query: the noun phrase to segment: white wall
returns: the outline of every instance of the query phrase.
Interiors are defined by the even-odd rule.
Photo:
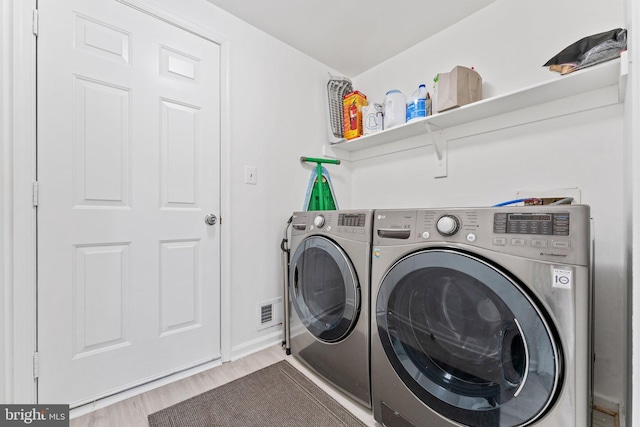
[[[640,25],[640,4],[635,0],[626,0],[627,27],[629,31],[629,53],[632,59],[629,72],[629,79],[625,109],[625,186],[626,216],[625,221],[628,225],[629,232],[626,239],[627,251],[631,260],[628,266],[628,270],[632,279],[629,283],[628,301],[630,314],[629,319],[628,334],[631,344],[628,349],[629,383],[627,389],[627,415],[630,425],[634,425],[633,421],[640,419],[640,290],[638,292],[640,259],[640,200],[638,193],[640,186],[640,169],[636,166],[640,165],[640,123],[637,119],[640,109],[640,71],[636,58],[640,57],[640,35],[636,30]]]
[[[10,229],[7,225],[7,216],[10,211],[8,197],[10,193],[7,173],[0,173],[0,307],[2,311],[2,317],[0,317],[0,342],[3,349],[10,348],[7,337],[8,316],[11,311],[6,298],[7,288],[3,285],[8,282],[8,265],[6,257],[10,243]],[[9,80],[4,78],[0,82],[0,170],[5,171],[12,169],[7,151],[9,146],[6,142],[10,135],[8,119],[10,115],[11,108],[9,95],[10,89]],[[12,29],[12,25],[3,25],[0,31],[0,44],[3,48],[0,54],[0,75],[7,76],[10,72],[10,59],[11,49],[4,49],[9,43]],[[9,382],[7,378],[7,356],[6,351],[0,351],[0,398],[0,402],[6,402]],[[0,0],[0,15],[7,16],[12,14],[11,3],[5,0]]]
[[[625,370],[627,277],[623,215],[623,105],[617,105],[565,117],[461,139],[449,143],[447,178],[433,179],[433,147],[427,147],[352,163],[352,206],[373,208],[390,207],[486,206],[515,198],[518,190],[539,190],[578,187],[581,191],[582,202],[591,205],[596,237],[595,348],[597,354],[594,382],[597,396],[616,402],[623,402],[627,376]],[[397,88],[408,95],[421,83],[430,83],[435,73],[448,71],[455,65],[474,66],[483,77],[484,98],[505,93],[547,80],[561,78],[541,65],[572,42],[588,35],[625,26],[623,0],[609,2],[566,0],[560,1],[518,2],[499,0],[483,10],[384,63],[354,78],[355,87],[367,95],[370,101],[381,102],[387,89]]]
[[[257,303],[281,296],[282,273],[280,246],[285,223],[295,209],[301,211],[312,165],[301,165],[300,156],[321,157],[321,147],[328,137],[325,119],[326,83],[328,72],[337,73],[307,56],[202,0],[176,1],[170,0],[152,0],[155,4],[178,16],[214,31],[229,40],[229,156],[228,163],[230,183],[230,216],[223,219],[230,234],[223,236],[231,245],[229,278],[232,286],[231,303],[232,323],[230,327],[233,358],[282,339],[280,326],[257,332]],[[340,204],[349,204],[349,170],[341,166],[328,166]],[[243,183],[244,165],[257,166],[258,184],[254,186]]]

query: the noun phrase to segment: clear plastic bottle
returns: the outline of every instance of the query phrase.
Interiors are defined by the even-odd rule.
[[[418,89],[412,94],[407,103],[406,114],[406,120],[407,122],[418,119],[423,118],[427,116],[427,98],[428,92],[425,84],[420,84]]]

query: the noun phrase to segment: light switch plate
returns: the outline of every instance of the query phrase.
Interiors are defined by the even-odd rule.
[[[245,165],[244,168],[244,183],[249,184],[256,185],[257,183],[257,168],[258,167]]]

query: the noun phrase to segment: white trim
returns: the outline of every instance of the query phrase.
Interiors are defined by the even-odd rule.
[[[222,362],[231,361],[232,333],[232,290],[231,259],[231,193],[230,186],[232,181],[231,172],[231,150],[230,89],[231,85],[230,58],[231,44],[228,40],[220,43],[221,49],[221,59],[220,121],[221,131],[220,140],[221,144],[220,159],[220,186],[221,220],[220,226],[221,234],[221,258],[220,262],[221,274],[221,352]]]
[[[33,354],[36,348],[36,212],[32,204],[32,184],[36,176],[36,45],[32,30],[32,17],[36,4],[35,0],[13,0],[13,15],[8,19],[13,19],[13,67],[12,74],[9,78],[13,87],[12,110],[12,140],[7,143],[12,154],[11,215],[9,219],[13,232],[10,258],[12,270],[11,282],[5,284],[13,313],[10,317],[12,324],[6,327],[11,332],[8,362],[12,375],[12,389],[7,397],[11,402],[34,403],[37,399],[36,383],[33,377]]]
[[[11,283],[12,246],[11,206],[11,176],[12,170],[10,145],[12,126],[12,86],[11,82],[12,56],[12,22],[9,18],[13,13],[12,3],[8,0],[0,0],[0,16],[5,17],[0,24],[0,76],[4,76],[0,82],[0,172],[0,234],[0,307],[3,313],[0,317],[0,342],[2,346],[0,352],[0,385],[0,402],[6,402],[12,391],[11,367],[9,361],[8,349],[12,348],[9,328],[12,323],[12,305],[10,301],[9,283]]]
[[[233,347],[231,358],[231,362],[245,357],[275,345],[282,345],[282,341],[283,335],[281,325],[278,331],[260,337]]]
[[[222,46],[223,44],[228,43],[227,39],[221,35],[210,29],[199,26],[182,19],[159,7],[144,0],[115,0],[118,2],[138,10],[179,28],[198,36],[206,39]]]

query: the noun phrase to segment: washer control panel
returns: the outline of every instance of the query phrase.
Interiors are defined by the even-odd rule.
[[[493,228],[495,233],[514,234],[539,235],[569,236],[570,224],[570,214],[567,212],[550,213],[514,212],[502,212],[494,214],[494,219]]]
[[[399,210],[376,210],[373,231],[373,245],[388,246],[410,244],[441,245],[455,244],[487,249],[522,256],[560,262],[588,262],[588,249],[590,245],[590,208],[584,205],[560,205],[548,206],[427,209]]]

